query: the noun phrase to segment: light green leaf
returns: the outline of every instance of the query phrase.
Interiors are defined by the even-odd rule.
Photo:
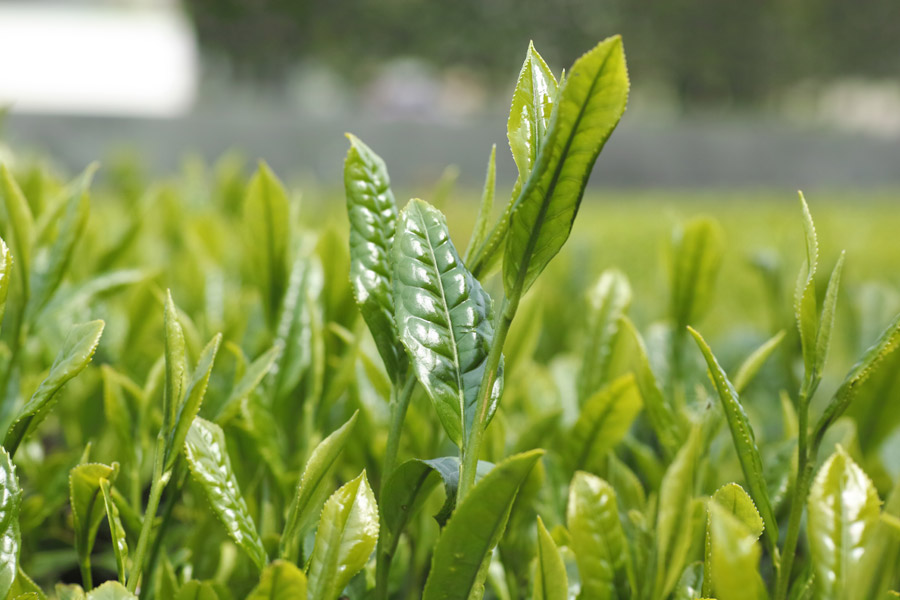
[[[112,499],[109,479],[104,478],[99,481],[101,491],[113,546],[119,580],[123,585],[126,581],[126,564],[128,552],[125,530],[121,520],[118,508]]]
[[[699,562],[688,564],[673,591],[672,600],[696,600],[702,597],[701,588],[704,581],[704,570],[703,563]]]
[[[4,317],[13,260],[9,250],[4,241],[0,238],[0,326],[2,326],[3,317]]]
[[[11,455],[14,455],[22,440],[35,429],[40,422],[44,419],[56,400],[56,394],[68,381],[80,373],[89,363],[97,347],[105,324],[101,319],[73,326],[69,331],[62,348],[54,361],[49,373],[23,408],[7,432],[3,445]]]
[[[811,487],[808,499],[807,532],[815,577],[815,597],[819,600],[850,600],[858,597],[856,588],[852,586],[854,574],[860,567],[867,542],[874,531],[880,514],[880,503],[877,492],[869,478],[839,445],[836,452],[829,457],[820,469]]]
[[[460,447],[464,446],[473,425],[478,393],[494,333],[492,301],[476,279],[467,271],[450,239],[445,219],[440,212],[421,200],[413,199],[402,212],[393,250],[395,316],[401,341],[406,348],[414,371],[433,403],[439,418],[450,439]],[[495,412],[502,389],[502,373],[498,371],[497,378],[492,384],[488,419]]]
[[[254,360],[235,384],[225,403],[218,407],[216,421],[220,422],[232,413],[232,407],[237,408],[241,402],[246,398],[259,386],[274,364],[279,355],[283,351],[280,345],[275,345]]]
[[[497,465],[482,480],[475,484],[455,511],[441,534],[434,551],[430,573],[421,600],[468,600],[481,597],[492,551],[499,541],[508,520],[510,511],[519,489],[542,454],[542,449],[511,456]]]
[[[535,165],[549,124],[558,89],[557,81],[543,59],[530,43],[513,95],[507,127],[507,135],[514,160],[518,169],[518,176],[513,188],[512,194],[503,214],[490,233],[484,237],[471,257],[467,254],[466,263],[478,279],[489,273],[498,262],[509,227],[511,211]]]
[[[807,377],[811,377],[815,367],[816,341],[818,329],[818,320],[815,287],[815,279],[818,257],[818,243],[815,229],[809,208],[801,191],[799,195],[803,216],[803,224],[806,242],[806,253],[801,271],[798,275],[794,299],[794,311],[799,330],[805,369]]]
[[[108,581],[93,590],[87,593],[86,600],[137,600],[137,596],[128,591],[126,587],[117,582],[112,581]]]
[[[303,534],[313,523],[330,492],[337,460],[347,443],[356,424],[358,413],[354,413],[348,421],[318,444],[312,452],[298,484],[297,489],[290,506],[280,543],[279,554],[283,558],[293,562],[297,559],[299,541]]]
[[[288,275],[288,254],[290,246],[290,208],[286,192],[281,182],[264,161],[260,161],[257,171],[251,179],[247,188],[243,210],[244,224],[246,229],[248,254],[253,275],[257,280],[264,303],[265,311],[270,323],[274,323],[286,287]]]
[[[171,291],[167,290],[164,315],[165,327],[165,385],[163,415],[163,431],[168,435],[175,425],[177,411],[181,401],[187,373],[184,332],[178,316],[178,310],[172,298]]]
[[[743,393],[747,386],[756,376],[764,364],[777,348],[786,335],[786,331],[782,330],[768,340],[747,357],[739,367],[733,379],[734,387],[738,394]]]
[[[284,560],[276,560],[266,567],[262,574],[259,584],[251,591],[245,600],[307,600],[307,579],[303,572],[295,565]]]
[[[642,406],[641,397],[633,374],[628,374],[620,377],[607,386],[596,392],[587,399],[576,422],[564,442],[565,452],[570,468],[577,470],[584,469],[595,472],[601,469],[607,453],[623,439]]]
[[[900,524],[900,478],[898,478],[884,505],[881,520],[867,542],[860,562],[860,566],[855,575],[853,586],[863,598],[880,598],[896,580],[896,565],[900,563],[900,531],[893,529],[886,519],[893,518]]]
[[[220,427],[197,416],[190,427],[184,446],[184,452],[193,477],[203,490],[214,512],[224,525],[229,535],[248,555],[260,572],[269,560],[245,501],[241,495],[227,452],[224,433]]]
[[[709,502],[716,503],[721,509],[730,514],[744,526],[745,531],[739,533],[738,537],[742,539],[746,535],[753,534],[757,540],[761,535],[764,529],[764,524],[750,496],[737,483],[729,483],[717,490]],[[707,534],[705,548],[705,564],[707,574],[712,572],[713,537],[712,530],[712,508],[710,508],[707,526]],[[708,597],[712,596],[715,585],[714,575],[704,578],[703,587],[703,595]],[[738,554],[735,550],[735,554],[724,557],[730,560],[736,559]],[[719,539],[719,543],[730,543],[727,538]],[[730,552],[729,548],[723,552]]]
[[[672,287],[670,312],[677,331],[683,331],[686,326],[696,323],[706,315],[714,293],[715,281],[720,267],[724,243],[724,235],[718,223],[711,218],[700,217],[690,221],[682,228],[676,229],[672,246],[671,283]]]
[[[18,560],[21,547],[19,516],[22,498],[22,491],[19,486],[16,474],[16,470],[11,458],[4,449],[0,447],[0,598],[5,598],[15,580],[18,566]]]
[[[174,600],[220,600],[214,589],[210,582],[203,582],[196,580],[191,580],[181,586]]]
[[[464,261],[467,266],[473,261],[473,256],[478,248],[485,242],[489,233],[489,220],[492,214],[496,188],[496,144],[493,144],[490,153],[479,210],[466,251]]]
[[[620,320],[630,305],[632,294],[628,279],[619,270],[609,269],[603,273],[588,294],[588,309],[583,357],[578,382],[578,395],[580,403],[586,401],[589,396],[611,380],[610,368],[615,339],[620,330]]]
[[[57,583],[55,589],[58,600],[85,600],[85,594],[81,586],[74,584],[63,584]]]
[[[15,579],[10,589],[6,598],[13,598],[17,600],[25,599],[30,600],[46,600],[46,596],[41,589],[22,569],[19,565]]]
[[[394,300],[391,282],[392,274],[390,254],[397,225],[397,205],[390,187],[390,178],[383,160],[354,135],[346,134],[351,144],[344,165],[344,181],[350,225],[350,278],[355,299],[372,334],[389,375],[396,379],[405,368],[406,357],[398,341],[394,320]]]
[[[222,338],[222,334],[217,334],[207,345],[201,353],[189,384],[184,393],[184,398],[179,407],[174,427],[168,442],[164,471],[170,470],[178,456],[194,420],[198,413],[206,391],[217,352]]]
[[[353,576],[363,568],[375,548],[379,531],[378,509],[374,496],[363,471],[360,475],[337,490],[326,502],[321,515],[308,571],[308,588],[309,600],[335,600]]]
[[[627,100],[629,86],[621,38],[613,37],[602,42],[575,62],[565,83],[559,90],[544,140],[540,144],[536,162],[511,210],[503,267],[504,287],[509,298],[518,299],[527,291],[552,258],[559,252],[568,237],[592,168],[602,148],[623,114]]]
[[[759,600],[766,597],[765,590],[758,568],[761,552],[757,532],[753,531],[737,516],[730,510],[715,500],[709,503],[709,524],[710,568],[709,578],[712,582],[715,596],[718,600]]]
[[[534,592],[531,600],[568,600],[568,581],[564,562],[555,542],[545,527],[542,520],[538,517],[538,528],[537,557],[534,570],[533,583]]]
[[[774,553],[778,536],[778,528],[772,509],[761,460],[754,433],[735,389],[718,363],[710,348],[700,334],[694,328],[689,328],[708,365],[711,378],[715,386],[728,423],[735,449],[752,496],[765,524],[766,535],[770,550]]]
[[[691,520],[695,481],[695,471],[701,444],[699,428],[694,428],[685,444],[676,456],[664,475],[660,489],[656,529],[656,575],[653,587],[654,591],[651,597],[655,600],[666,598],[678,580],[686,561],[691,542],[692,528]]]
[[[90,558],[99,526],[105,514],[105,507],[101,487],[101,480],[114,480],[118,473],[118,464],[108,465],[94,463],[78,464],[69,473],[69,489],[76,549],[83,574],[85,587],[91,588],[90,574]]]
[[[631,564],[628,546],[619,517],[615,491],[607,482],[593,475],[580,471],[575,474],[570,486],[567,509],[567,527],[571,536],[571,546],[575,554],[581,579],[583,597],[595,600],[623,600],[630,598],[636,586],[635,577]]]
[[[18,266],[17,270],[25,286],[27,295],[30,260],[33,240],[34,220],[30,207],[21,189],[5,165],[0,164],[0,193],[2,193],[11,231],[10,241]]]
[[[817,375],[821,375],[824,369],[831,343],[831,335],[833,328],[838,294],[840,286],[841,275],[846,253],[842,252],[834,268],[828,284],[822,310],[821,318],[819,323],[816,340],[814,368]]]

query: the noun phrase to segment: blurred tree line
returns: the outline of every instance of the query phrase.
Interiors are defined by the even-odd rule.
[[[573,59],[600,39],[617,32],[624,36],[633,81],[664,83],[683,107],[699,104],[751,105],[801,78],[823,80],[841,76],[900,77],[900,0],[501,0],[185,0],[203,47],[209,54],[225,56],[238,77],[278,84],[295,63],[311,56],[339,70],[344,76],[361,81],[383,60],[401,56],[417,56],[440,68],[459,65],[473,69],[490,85],[503,89],[519,66],[529,38],[552,65],[570,64]]]

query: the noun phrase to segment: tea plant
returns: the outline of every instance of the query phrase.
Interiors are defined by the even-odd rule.
[[[622,271],[606,269],[580,303],[559,269],[548,268],[572,231],[593,165],[625,110],[629,86],[620,39],[598,43],[558,79],[530,46],[513,94],[507,137],[519,173],[507,201],[496,211],[496,149],[491,150],[480,209],[464,252],[456,247],[444,214],[422,199],[397,204],[385,162],[352,134],[344,170],[349,246],[344,225],[303,228],[299,202],[263,162],[248,182],[237,164],[225,158],[211,176],[192,163],[180,181],[145,185],[121,166],[108,177],[111,194],[90,208],[93,167],[66,185],[49,168],[0,168],[0,235],[0,426],[5,432],[0,460],[0,597],[73,599],[389,598],[460,599],[821,599],[886,598],[900,583],[900,483],[896,455],[899,316],[840,381],[826,369],[841,308],[842,253],[827,280],[820,276],[819,240],[803,196],[804,259],[792,302],[783,291],[777,262],[757,260],[773,328],[750,343],[719,331],[711,338],[722,363],[702,336],[720,275],[730,284],[741,276],[721,271],[730,240],[714,219],[700,216],[677,227],[669,247],[669,290],[662,319],[640,328],[631,303],[653,311],[656,299],[636,296]],[[881,312],[863,295],[854,295],[860,339]]]

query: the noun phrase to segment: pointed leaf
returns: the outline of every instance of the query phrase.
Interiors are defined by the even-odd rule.
[[[571,547],[575,553],[582,584],[583,597],[599,600],[625,599],[630,597],[635,584],[634,577],[629,557],[628,545],[620,522],[615,491],[607,482],[593,475],[580,471],[575,474],[570,486],[567,510],[567,526],[572,540]]]
[[[716,500],[709,503],[709,523],[710,569],[709,578],[712,582],[715,596],[718,600],[759,600],[765,597],[765,589],[758,568],[761,552],[757,533],[749,529],[742,520]]]
[[[714,286],[720,265],[724,246],[724,235],[718,223],[710,218],[701,217],[691,221],[683,228],[677,229],[673,240],[671,277],[672,281],[671,314],[677,331],[683,331],[686,326],[696,323],[705,316],[711,303],[714,291]]]
[[[12,462],[11,458],[4,449],[0,447],[0,598],[6,597],[16,577],[21,543],[19,519],[22,497],[22,493],[17,480],[15,467]]]
[[[276,345],[259,356],[249,365],[244,373],[237,382],[225,403],[218,407],[216,421],[220,421],[223,416],[227,416],[230,412],[232,407],[236,407],[258,387],[275,363],[282,350],[281,345]]]
[[[344,181],[350,225],[350,278],[355,299],[372,334],[389,375],[396,378],[404,368],[406,357],[398,341],[394,321],[394,301],[391,280],[392,274],[390,254],[397,225],[397,207],[390,185],[390,179],[384,161],[357,137],[348,134],[351,145],[344,163]]]
[[[489,221],[492,213],[496,189],[496,144],[493,144],[490,153],[484,186],[479,210],[467,248],[464,261],[468,266],[472,261],[477,250],[486,240],[489,233]]]
[[[840,286],[841,275],[846,253],[842,252],[834,268],[830,278],[823,303],[822,313],[817,334],[815,352],[815,371],[818,375],[823,372],[830,346],[831,336],[833,328],[838,294]]]
[[[284,560],[276,560],[266,567],[262,574],[259,584],[251,591],[245,600],[307,600],[307,579],[303,572],[295,565]]]
[[[803,224],[806,242],[806,253],[803,265],[798,276],[794,299],[794,309],[800,335],[805,370],[808,378],[814,372],[818,321],[815,287],[815,279],[818,257],[818,243],[815,229],[809,208],[801,191],[799,195],[803,216]]]
[[[733,379],[735,391],[739,394],[743,393],[747,386],[755,377],[763,365],[777,348],[786,335],[786,331],[782,330],[764,343],[746,358],[739,368]]]
[[[119,580],[123,585],[126,581],[126,575],[125,571],[128,552],[125,530],[121,520],[118,508],[112,499],[111,494],[110,483],[108,479],[100,479],[100,489],[103,497],[104,505],[111,536]]]
[[[559,90],[544,140],[539,147],[537,160],[511,211],[504,258],[503,275],[504,287],[509,298],[520,298],[561,248],[568,237],[592,168],[600,152],[625,110],[629,87],[621,38],[613,37],[602,42],[575,62],[565,83]]]
[[[267,555],[245,501],[241,495],[227,452],[224,433],[220,427],[197,416],[190,428],[184,446],[184,452],[193,477],[203,490],[214,512],[224,525],[229,535],[248,555],[261,572],[268,560]]]
[[[335,600],[353,576],[364,567],[376,546],[379,530],[378,508],[363,471],[358,477],[340,488],[326,502],[321,515],[308,573],[308,592],[310,600]]]
[[[880,512],[880,503],[877,492],[869,478],[839,445],[837,450],[821,467],[811,487],[808,499],[807,530],[815,578],[815,597],[819,600],[847,600],[858,597],[853,586],[853,575],[860,567],[866,545],[876,526]]]
[[[46,596],[38,585],[24,572],[20,566],[17,571],[15,579],[10,589],[6,598],[13,598],[16,600],[46,600]]]
[[[473,424],[478,392],[493,336],[493,314],[491,298],[464,266],[449,236],[445,219],[441,213],[423,201],[414,198],[402,212],[393,250],[395,315],[401,342],[406,347],[413,369],[435,407],[439,418],[450,439],[459,447],[463,447]],[[489,417],[494,413],[502,390],[502,374],[498,372],[497,378],[492,387]]]
[[[613,268],[604,272],[588,294],[589,311],[587,317],[583,361],[579,372],[578,389],[579,402],[583,402],[611,379],[610,367],[615,338],[620,328],[620,318],[625,314],[631,301],[632,294],[630,285],[624,274]]]
[[[13,262],[12,257],[8,248],[2,239],[0,239],[0,326],[2,326],[3,317],[4,317],[12,267]]]
[[[71,471],[69,477],[69,489],[76,549],[80,562],[89,568],[91,554],[99,526],[105,514],[105,508],[103,496],[101,490],[101,480],[114,479],[118,472],[118,464],[111,466],[94,463],[78,464]],[[85,582],[84,586],[89,587],[89,582]]]
[[[544,525],[542,519],[538,517],[538,528],[537,559],[535,565],[533,580],[534,584],[534,593],[531,600],[568,600],[568,582],[565,565],[560,552],[556,544]]]
[[[354,413],[348,421],[318,444],[312,452],[298,484],[297,489],[289,509],[285,526],[280,543],[280,556],[290,561],[296,560],[299,541],[303,534],[319,515],[321,507],[328,497],[332,484],[333,475],[338,459],[347,443],[356,424],[358,412]]]
[[[761,535],[764,529],[764,525],[755,505],[749,495],[737,483],[729,483],[717,490],[710,500],[737,519],[745,528],[745,532],[737,532],[738,537],[743,537],[747,534],[753,534],[757,540]],[[708,510],[707,534],[705,548],[705,569],[707,573],[711,573],[713,545],[712,524],[712,508]],[[704,579],[703,586],[703,595],[709,597],[713,595],[714,585],[713,575]],[[719,543],[729,543],[727,538],[720,538]],[[736,550],[734,555],[725,558],[734,559],[737,554]]]
[[[167,290],[164,315],[165,325],[165,384],[163,418],[163,430],[167,435],[174,428],[177,411],[182,399],[184,385],[187,374],[187,366],[185,352],[185,339],[183,329],[179,320],[178,311],[172,298],[171,292]]]
[[[500,463],[472,488],[464,500],[456,509],[439,538],[433,554],[431,570],[421,600],[467,600],[480,597],[489,565],[491,553],[502,535],[513,503],[520,487],[544,451],[534,450],[521,454],[515,455]]]
[[[0,165],[0,193],[3,197],[11,232],[10,241],[18,266],[17,270],[27,290],[31,252],[33,239],[34,221],[30,207],[21,189],[5,165]]]
[[[80,373],[89,363],[97,347],[105,324],[101,319],[73,326],[69,331],[62,348],[54,361],[49,373],[23,408],[7,432],[3,445],[11,455],[14,455],[21,441],[44,419],[54,403],[57,392],[71,379]]]

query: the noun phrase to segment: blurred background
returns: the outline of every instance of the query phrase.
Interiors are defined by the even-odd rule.
[[[132,157],[152,174],[172,172],[190,155],[212,161],[235,148],[247,159],[265,158],[279,172],[329,185],[339,185],[346,130],[360,135],[386,158],[396,181],[410,188],[455,180],[463,187],[479,187],[491,144],[497,143],[499,183],[513,181],[516,172],[504,142],[509,97],[530,39],[557,73],[602,38],[622,33],[633,85],[629,110],[595,170],[593,185],[614,188],[760,188],[790,192],[796,189],[885,189],[900,184],[900,3],[896,0],[797,0],[774,2],[703,0],[458,0],[450,3],[421,0],[64,0],[1,0],[0,13],[0,139],[8,148],[47,154],[72,171],[95,159]]]

